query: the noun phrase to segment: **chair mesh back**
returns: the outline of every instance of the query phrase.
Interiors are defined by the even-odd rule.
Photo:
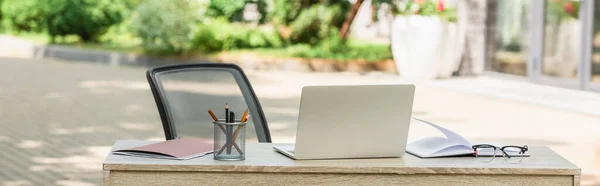
[[[154,83],[156,87],[153,91],[157,100],[157,104],[162,104],[163,109],[159,108],[163,122],[167,139],[191,137],[212,138],[213,134],[213,120],[207,112],[208,109],[212,109],[219,119],[225,119],[225,104],[229,104],[229,111],[233,111],[236,115],[236,119],[240,119],[244,111],[248,108],[251,116],[248,122],[247,129],[247,136],[248,140],[258,139],[261,142],[270,142],[270,138],[264,115],[256,97],[244,74],[239,67],[228,65],[221,67],[216,64],[210,64],[218,66],[203,66],[202,64],[192,65],[170,66],[174,68],[164,68],[160,67],[149,70],[149,80],[151,84]]]

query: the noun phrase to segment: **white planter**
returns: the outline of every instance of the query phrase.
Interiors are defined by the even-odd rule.
[[[559,77],[564,77],[571,78],[576,76],[576,72],[577,66],[579,59],[581,34],[581,20],[571,20],[564,23],[561,23],[559,27],[558,49],[556,52],[558,58],[558,62],[556,72]]]
[[[545,28],[544,53],[544,57],[542,66],[543,74],[559,77],[568,78],[575,78],[577,66],[579,59],[580,43],[581,21],[577,20],[564,20],[563,22],[556,24],[547,24]]]
[[[452,73],[458,70],[460,62],[464,47],[464,32],[460,32],[458,25],[454,23],[448,23],[442,22],[442,36],[440,37],[441,41],[439,45],[438,50],[440,55],[437,55],[438,58],[436,60],[438,64],[438,78],[448,78],[452,76]]]
[[[435,16],[431,16],[409,15],[410,16],[397,16],[392,26],[391,41],[392,54],[398,71],[401,76],[408,79],[428,80],[440,77],[450,77],[453,71],[457,70],[462,50],[458,37],[459,31],[455,23],[445,23]]]

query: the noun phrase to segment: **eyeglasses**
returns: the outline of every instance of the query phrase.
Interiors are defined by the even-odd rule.
[[[509,163],[520,163],[523,161],[524,153],[528,151],[528,145],[520,146],[506,146],[498,147],[493,145],[487,144],[479,144],[477,145],[473,145],[472,147],[475,152],[476,158],[478,161],[486,163],[491,162],[497,156],[503,156],[505,161]]]

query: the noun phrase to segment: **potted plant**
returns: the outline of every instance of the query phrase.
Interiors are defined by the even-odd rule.
[[[572,78],[576,76],[576,70],[579,59],[581,36],[581,21],[578,16],[579,12],[580,2],[568,0],[553,0],[551,1],[547,1],[545,22],[545,31],[544,48],[544,60],[543,71],[547,74],[562,77]]]
[[[413,79],[433,79],[439,77],[449,77],[458,67],[460,60],[460,54],[462,54],[462,43],[464,36],[460,37],[461,33],[456,23],[456,9],[446,7],[445,0],[404,0],[397,5],[397,15],[392,26],[391,43],[393,57],[400,75],[406,78]]]

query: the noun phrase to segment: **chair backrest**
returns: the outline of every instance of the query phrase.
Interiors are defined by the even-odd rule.
[[[147,79],[150,85],[160,116],[165,134],[167,140],[185,137],[213,137],[213,120],[207,112],[210,108],[222,120],[225,116],[225,104],[229,104],[229,111],[234,111],[238,120],[248,107],[250,114],[247,127],[247,138],[256,137],[259,142],[271,142],[270,132],[263,111],[248,79],[240,67],[234,64],[212,63],[197,63],[193,64],[186,64],[172,65],[150,68],[147,72]],[[256,136],[251,135],[255,130]]]

